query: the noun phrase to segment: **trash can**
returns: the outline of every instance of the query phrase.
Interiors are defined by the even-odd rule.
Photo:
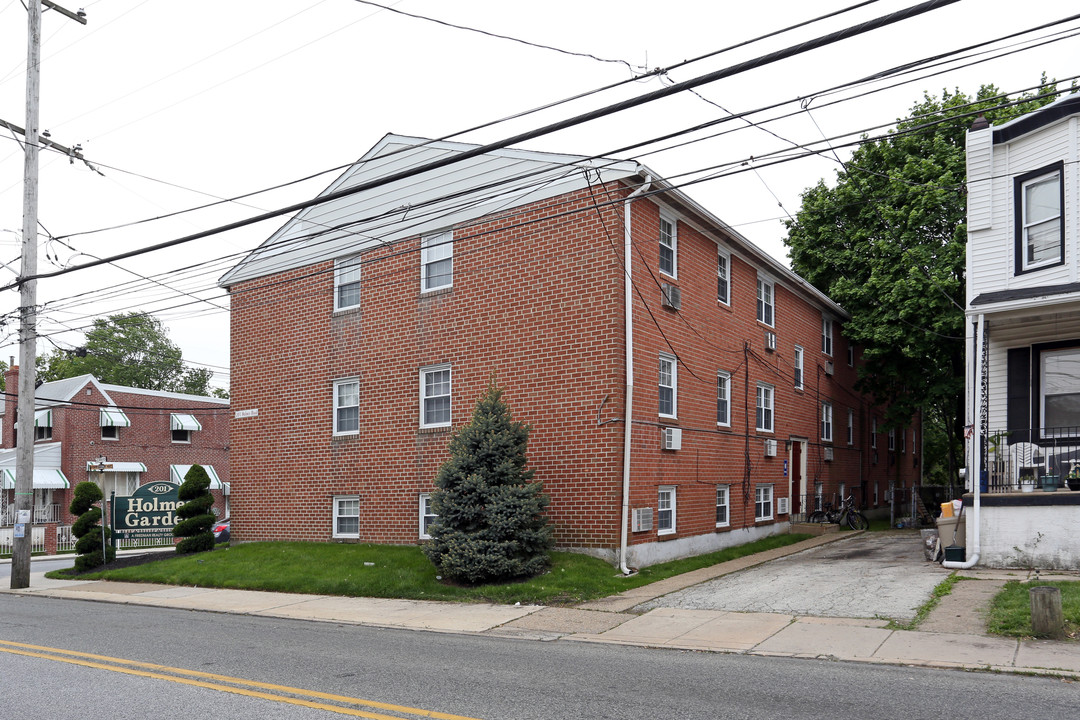
[[[962,512],[959,516],[949,517],[939,517],[936,521],[939,536],[942,547],[956,546],[961,547],[966,547],[966,518]]]

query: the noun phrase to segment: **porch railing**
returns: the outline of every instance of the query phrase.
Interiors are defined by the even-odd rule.
[[[1080,489],[1080,427],[1009,430],[992,431],[987,438],[985,464],[979,476],[981,492],[999,493],[1024,491],[1041,487],[1045,481],[1061,489],[1071,484]],[[969,485],[974,479],[969,477]]]

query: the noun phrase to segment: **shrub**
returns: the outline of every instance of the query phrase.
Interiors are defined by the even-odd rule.
[[[214,517],[211,511],[214,501],[209,489],[210,485],[210,477],[202,466],[196,464],[190,468],[178,490],[178,500],[182,503],[175,513],[182,520],[174,527],[173,536],[184,538],[177,545],[176,550],[178,554],[196,553],[214,549],[214,539],[212,528]]]
[[[433,512],[439,517],[430,530],[432,539],[424,545],[424,552],[445,577],[468,585],[533,576],[542,572],[550,563],[547,553],[551,546],[551,529],[543,513],[549,502],[540,482],[532,481],[532,471],[526,468],[526,447],[530,427],[513,419],[507,406],[502,400],[502,391],[492,383],[477,401],[470,423],[455,432],[449,443],[450,457],[439,470],[432,495]]]
[[[107,528],[103,528],[99,523],[102,517],[102,509],[94,505],[103,499],[103,494],[98,485],[91,481],[84,481],[76,485],[69,511],[78,517],[72,526],[72,533],[77,539],[75,550],[77,554],[74,567],[77,572],[84,572],[103,565],[115,559],[115,548],[110,544],[111,531]]]

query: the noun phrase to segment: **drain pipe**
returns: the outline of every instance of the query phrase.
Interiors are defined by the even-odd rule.
[[[631,448],[634,377],[633,352],[632,279],[632,264],[631,203],[635,197],[647,191],[651,185],[652,179],[651,174],[646,174],[644,183],[624,200],[624,254],[623,259],[624,281],[625,360],[626,372],[622,490],[622,494],[619,569],[625,576],[633,573],[626,565],[628,537]]]
[[[974,473],[968,473],[968,477],[972,477],[973,507],[972,519],[974,523],[972,551],[964,562],[946,561],[942,563],[944,568],[961,570],[970,568],[978,563],[980,555],[980,495],[982,475],[981,469],[983,461],[982,452],[982,436],[981,438],[983,403],[981,395],[983,391],[983,354],[985,326],[985,315],[981,313],[977,317],[976,331],[975,354],[976,359],[974,385],[976,389],[975,418],[972,437],[973,441],[972,453]]]

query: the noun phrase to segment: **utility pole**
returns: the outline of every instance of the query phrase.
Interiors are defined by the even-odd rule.
[[[13,544],[10,588],[16,589],[29,587],[33,526],[33,495],[36,369],[36,279],[20,281],[20,370],[18,388],[18,428],[15,494],[16,522]],[[21,278],[32,278],[37,274],[38,177],[40,71],[40,55],[42,0],[28,0],[28,43],[26,89],[26,126],[24,134],[24,176]],[[85,24],[85,17],[58,7],[50,0],[43,0],[47,6]]]

